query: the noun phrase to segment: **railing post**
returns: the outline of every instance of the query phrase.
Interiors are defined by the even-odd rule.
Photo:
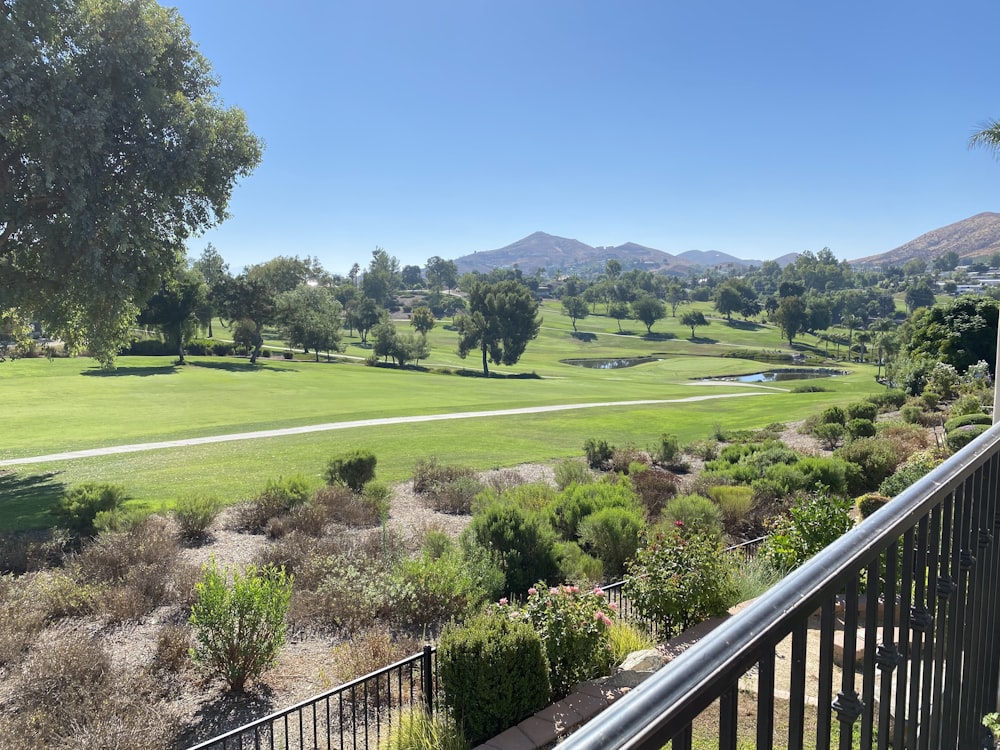
[[[433,650],[430,644],[424,644],[422,652],[421,668],[422,682],[422,687],[424,694],[425,706],[429,716],[433,716],[434,702],[434,687],[433,660],[432,656]]]

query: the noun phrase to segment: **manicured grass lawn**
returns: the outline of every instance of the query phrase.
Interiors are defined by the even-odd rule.
[[[255,493],[270,478],[302,473],[318,484],[329,458],[357,447],[369,447],[379,457],[378,478],[393,482],[409,477],[417,460],[429,457],[482,469],[582,455],[582,442],[591,437],[653,449],[664,431],[675,434],[684,442],[709,436],[715,425],[734,430],[802,419],[832,403],[844,404],[877,390],[872,368],[856,368],[856,374],[821,381],[828,393],[800,393],[735,385],[691,385],[693,377],[757,372],[769,367],[749,360],[703,356],[706,351],[730,351],[755,340],[759,348],[774,350],[781,346],[773,331],[749,331],[712,322],[726,342],[717,344],[617,335],[617,322],[596,315],[579,322],[574,336],[568,318],[554,309],[546,309],[543,330],[517,366],[494,371],[538,377],[478,378],[479,357],[460,360],[455,352],[456,335],[439,324],[432,333],[430,362],[448,367],[425,372],[306,360],[262,359],[256,368],[241,359],[192,357],[187,367],[173,367],[170,358],[120,358],[118,372],[104,374],[89,359],[25,360],[0,364],[0,388],[5,402],[0,459],[50,454],[70,450],[356,420],[564,404],[685,398],[757,391],[768,395],[673,404],[605,407],[561,412],[389,425],[115,455],[18,467],[14,473],[0,476],[0,529],[26,529],[49,525],[47,511],[64,487],[88,480],[122,483],[136,503],[154,509],[189,494],[212,494],[231,502]],[[618,370],[596,370],[562,364],[562,358],[660,356],[657,362]],[[352,345],[349,350],[366,357],[368,350]],[[454,374],[463,367],[474,376]]]

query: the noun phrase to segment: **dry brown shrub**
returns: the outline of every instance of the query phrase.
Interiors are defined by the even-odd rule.
[[[190,627],[186,625],[180,625],[169,623],[161,627],[157,634],[156,648],[150,666],[151,674],[166,673],[174,674],[184,671],[193,664],[190,655],[190,649],[193,644]]]
[[[527,481],[521,473],[514,469],[501,469],[489,473],[486,479],[488,486],[495,491],[498,495],[507,490],[512,489],[523,484]]]
[[[907,457],[918,451],[925,450],[930,446],[930,437],[927,430],[915,425],[899,423],[895,424],[880,425],[878,431],[878,437],[887,441],[892,447],[893,451],[901,463]]]
[[[434,486],[424,493],[423,498],[426,505],[439,512],[451,514],[470,514],[474,498],[484,489],[484,485],[473,476],[461,476],[454,479]]]
[[[33,591],[48,621],[89,614],[94,611],[95,602],[104,587],[80,582],[69,569],[56,569],[36,573],[32,580]]]
[[[6,664],[17,660],[26,650],[34,638],[45,627],[46,613],[31,588],[31,577],[1,576],[0,581],[0,664]]]
[[[350,640],[336,645],[331,649],[331,662],[334,673],[341,682],[346,682],[379,670],[421,650],[421,643],[410,636],[396,636],[386,627],[370,627],[352,634]]]
[[[678,486],[678,478],[671,472],[654,466],[647,470],[631,474],[629,478],[643,505],[649,518],[654,518],[658,517],[666,503],[677,494]]]
[[[121,669],[114,668],[109,654],[95,638],[67,628],[56,628],[42,634],[23,663],[15,685],[13,706],[0,730],[0,742],[6,747],[35,748],[134,748],[138,750],[167,747],[172,744],[179,723],[161,705],[155,682],[142,675],[129,676]]]
[[[630,464],[634,463],[638,463],[650,466],[654,463],[652,458],[648,452],[640,449],[633,445],[626,445],[626,446],[614,449],[610,463],[610,469],[615,472],[622,473],[628,473]]]
[[[345,486],[330,485],[317,490],[312,501],[318,508],[324,509],[327,515],[327,519],[351,527],[369,527],[377,525],[381,522],[381,515],[378,507],[362,495],[353,492]]]
[[[473,469],[457,466],[440,465],[435,457],[424,460],[418,461],[414,469],[413,484],[413,490],[419,495],[433,490],[435,486],[447,483],[461,477],[473,477],[477,474]]]

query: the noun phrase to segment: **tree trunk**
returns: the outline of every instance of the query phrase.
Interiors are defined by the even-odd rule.
[[[484,375],[485,377],[489,377],[489,373],[487,359],[487,349],[484,343],[482,347],[482,360]]]

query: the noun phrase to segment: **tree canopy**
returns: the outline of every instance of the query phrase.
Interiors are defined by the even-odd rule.
[[[215,92],[217,82],[208,61],[199,53],[180,14],[149,0],[20,0],[0,4],[0,184],[0,308],[18,307],[73,345],[86,344],[104,367],[112,367],[117,349],[127,341],[139,310],[185,253],[185,241],[226,218],[228,202],[237,179],[249,174],[261,160],[262,142],[249,131],[243,111],[220,104]]]
[[[473,284],[469,292],[468,312],[457,318],[456,323],[459,333],[459,355],[464,358],[474,349],[481,350],[484,375],[489,376],[487,357],[495,364],[513,365],[520,359],[529,341],[537,336],[542,320],[536,316],[539,306],[530,289],[514,279],[494,282],[478,281]]]

